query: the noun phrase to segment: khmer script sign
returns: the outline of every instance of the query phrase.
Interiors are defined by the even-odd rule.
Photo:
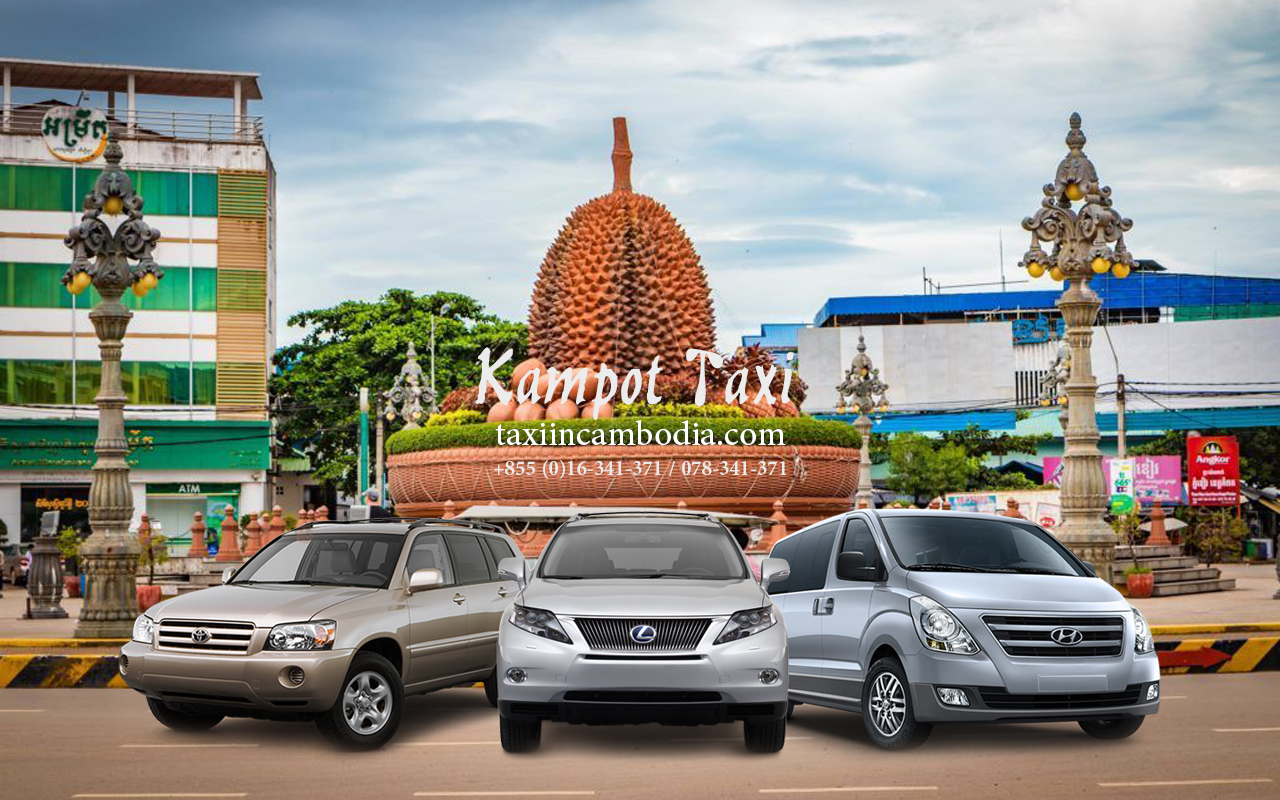
[[[53,106],[45,113],[42,123],[43,140],[52,154],[60,160],[74,162],[92,161],[103,153],[107,142],[108,124],[106,117],[100,109],[68,106]]]

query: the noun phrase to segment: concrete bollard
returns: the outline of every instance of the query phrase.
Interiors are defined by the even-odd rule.
[[[195,512],[191,529],[191,544],[188,550],[187,558],[203,558],[207,556],[207,550],[205,539],[207,527],[204,521],[204,515],[200,512]]]
[[[239,545],[239,525],[235,517],[233,506],[227,505],[225,513],[225,517],[221,526],[220,546],[215,561],[220,562],[239,562],[244,560]]]

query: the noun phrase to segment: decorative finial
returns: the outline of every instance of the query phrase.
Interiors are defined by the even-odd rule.
[[[1069,119],[1070,130],[1065,141],[1069,148],[1073,151],[1077,152],[1081,150],[1086,142],[1086,138],[1081,129],[1081,118],[1078,112],[1073,112]]]
[[[857,348],[858,353],[865,353],[867,348],[866,347],[864,336],[860,333]]]
[[[630,171],[632,160],[632,152],[629,147],[629,140],[625,117],[614,117],[613,121],[614,131],[614,145],[612,153],[612,161],[614,172],[614,180],[613,191],[632,191]]]
[[[117,167],[121,161],[123,156],[122,148],[120,147],[114,127],[110,127],[108,131],[108,140],[107,145],[104,151],[104,159],[110,167]]]

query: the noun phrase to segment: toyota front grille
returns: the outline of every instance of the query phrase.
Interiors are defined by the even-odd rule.
[[[242,655],[248,652],[255,628],[250,622],[174,620],[162,620],[159,624],[157,648],[217,654]]]

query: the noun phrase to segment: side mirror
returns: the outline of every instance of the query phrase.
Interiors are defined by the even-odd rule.
[[[1082,562],[1090,576],[1097,577],[1096,567],[1092,562],[1088,561],[1084,561]]]
[[[780,581],[789,578],[790,574],[790,569],[789,564],[785,559],[769,557],[763,560],[761,567],[761,587],[767,590],[769,583],[773,581]]]
[[[836,566],[836,577],[842,580],[857,581],[874,581],[877,576],[877,568],[866,566],[865,553],[858,551],[840,553],[837,557]]]
[[[221,582],[225,584],[229,583],[236,570],[236,567],[226,567],[221,574]]]
[[[499,561],[498,566],[498,576],[500,580],[505,580],[516,581],[519,586],[524,587],[526,583],[526,563],[524,558],[520,557],[508,557]]]
[[[411,574],[409,584],[408,590],[410,594],[426,590],[437,588],[443,585],[444,581],[442,572],[438,569],[432,568],[426,568],[417,570]]]

